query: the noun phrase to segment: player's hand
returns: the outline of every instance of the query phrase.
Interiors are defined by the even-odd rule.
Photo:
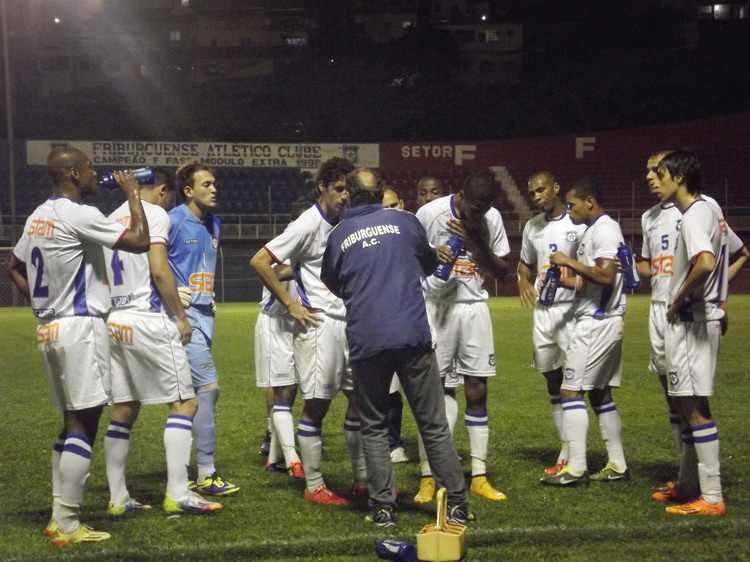
[[[677,318],[679,314],[679,307],[675,306],[675,301],[669,304],[667,312],[667,319],[669,323],[673,323]]]
[[[186,316],[182,319],[178,319],[176,323],[178,330],[180,333],[181,341],[183,345],[187,345],[191,341],[192,333],[192,329]]]
[[[138,193],[139,189],[140,189],[138,184],[134,178],[133,170],[116,170],[111,173],[113,177],[123,193],[127,196],[131,193]]]
[[[437,257],[441,263],[451,263],[453,260],[453,254],[449,246],[445,245],[440,245],[436,247]]]
[[[521,303],[524,308],[534,308],[538,299],[538,293],[535,287],[525,279],[519,279],[518,281],[519,295]]]
[[[188,308],[191,304],[192,300],[192,293],[190,287],[178,287],[177,290],[180,300],[184,308]]]
[[[308,323],[317,328],[323,320],[323,318],[315,314],[305,306],[298,302],[294,302],[288,309],[289,314],[297,321],[301,324],[303,328],[307,329]]]
[[[215,299],[215,292],[212,292],[212,299],[211,303],[212,313],[215,315],[217,311],[217,307]]]
[[[557,265],[562,267],[566,266],[569,259],[565,253],[561,252],[556,252],[551,254],[549,259],[551,264]]]

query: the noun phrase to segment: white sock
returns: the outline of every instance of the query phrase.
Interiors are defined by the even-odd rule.
[[[348,448],[352,465],[353,477],[354,484],[361,486],[367,486],[367,474],[364,453],[360,431],[361,427],[361,423],[359,418],[346,416],[344,423],[344,433]]]
[[[693,440],[698,461],[698,471],[701,494],[704,500],[710,504],[717,504],[723,501],[720,474],[719,445],[719,437],[715,422],[711,421],[704,424],[692,427]]]
[[[564,430],[567,439],[569,456],[568,461],[568,466],[571,473],[578,476],[587,470],[586,451],[586,443],[589,420],[585,400],[581,398],[562,399]]]
[[[126,470],[132,426],[121,422],[110,421],[104,441],[106,468],[107,479],[110,492],[110,501],[118,505],[125,505],[129,498],[126,482]]]
[[[627,468],[622,439],[622,422],[614,401],[611,399],[593,408],[597,417],[602,437],[605,443],[608,454],[608,464],[618,472],[624,472]]]
[[[61,488],[60,465],[60,460],[64,445],[65,439],[65,434],[61,433],[58,437],[53,446],[51,458],[52,462],[52,514],[51,518],[57,520],[60,502]]]
[[[418,446],[420,465],[420,475],[423,477],[432,476],[431,470],[422,438],[421,439],[421,434],[418,433]]]
[[[458,414],[458,403],[456,397],[452,395],[448,394],[444,394],[444,399],[446,415],[451,435],[454,435],[455,427],[457,422]]]
[[[300,460],[295,448],[294,425],[291,404],[282,402],[274,402],[272,412],[272,425],[274,429],[285,460],[286,466],[289,467],[295,462]]]
[[[58,521],[59,528],[62,533],[67,534],[74,532],[79,526],[79,513],[89,475],[91,452],[91,446],[86,436],[78,433],[69,433],[66,438],[60,460],[61,492],[61,498]]]
[[[277,432],[271,416],[270,419],[270,430],[269,452],[267,460],[268,463],[280,463],[283,459],[283,453],[278,438]]]
[[[188,468],[192,446],[192,417],[170,413],[168,417],[164,432],[164,441],[168,478],[166,490],[166,494],[176,501],[182,501],[188,497]]]
[[[471,469],[472,477],[477,476],[481,476],[486,474],[486,462],[489,438],[488,415],[486,411],[482,412],[471,412],[466,410],[464,414],[465,418],[465,424],[469,437],[471,460]]]
[[[561,447],[556,464],[562,462],[563,460],[567,460],[567,443],[565,437],[563,421],[563,410],[560,395],[549,395],[553,422],[558,433],[561,443]]]
[[[298,431],[297,435],[304,467],[307,492],[312,493],[324,483],[321,471],[322,451],[322,435],[321,426],[311,421],[300,419],[298,426]]]

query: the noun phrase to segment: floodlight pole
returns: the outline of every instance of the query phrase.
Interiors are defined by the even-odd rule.
[[[5,86],[8,156],[9,185],[11,220],[10,242],[13,247],[16,242],[16,224],[17,220],[16,213],[16,203],[14,157],[14,137],[12,113],[12,95],[7,22],[7,11],[6,0],[0,0],[0,11],[2,18],[2,30]]]

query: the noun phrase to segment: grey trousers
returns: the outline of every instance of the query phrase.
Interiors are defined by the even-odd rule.
[[[392,375],[396,371],[422,437],[430,466],[438,487],[446,487],[449,505],[467,505],[466,485],[459,459],[446,418],[442,385],[434,352],[421,350],[387,350],[365,360],[352,362],[355,404],[361,420],[361,433],[368,476],[370,507],[396,507],[396,496],[388,440],[388,396]]]

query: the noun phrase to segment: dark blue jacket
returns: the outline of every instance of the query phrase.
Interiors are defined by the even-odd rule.
[[[384,350],[407,349],[430,349],[432,344],[420,278],[431,274],[439,263],[435,251],[427,241],[425,232],[419,221],[411,213],[384,208],[379,205],[365,205],[351,210],[340,224],[330,233],[323,259],[321,278],[331,291],[343,299],[348,315],[346,331],[350,349],[350,362],[366,359]]]

